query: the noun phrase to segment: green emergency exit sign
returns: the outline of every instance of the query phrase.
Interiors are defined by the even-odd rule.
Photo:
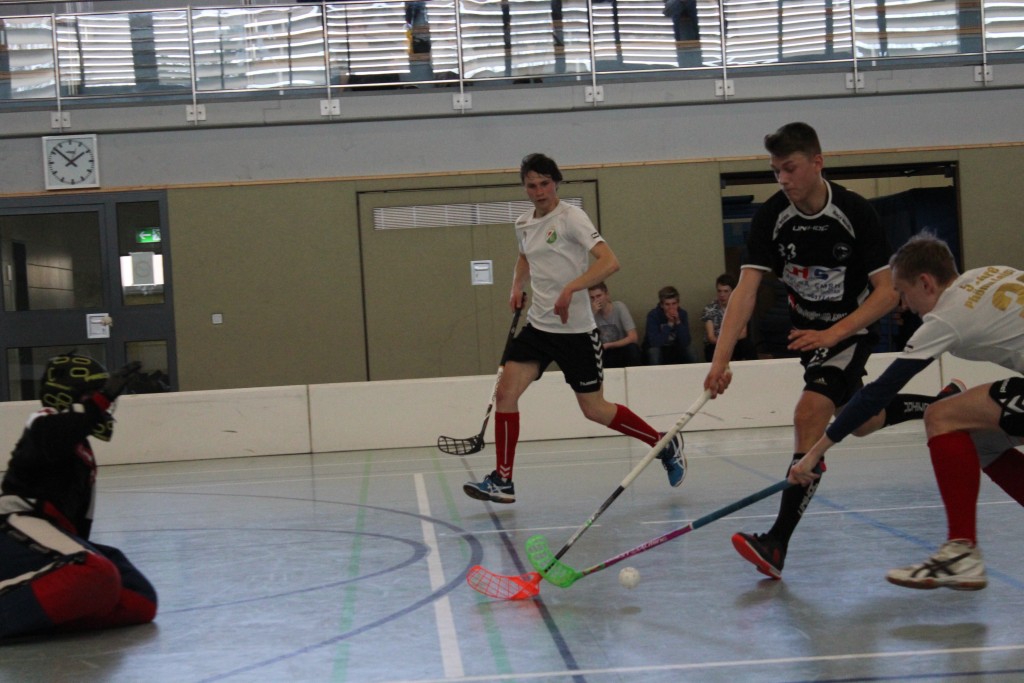
[[[140,244],[158,243],[161,242],[161,235],[160,228],[144,228],[136,231],[136,242]]]

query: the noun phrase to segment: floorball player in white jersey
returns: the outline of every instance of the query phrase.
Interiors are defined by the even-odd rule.
[[[958,275],[952,254],[945,242],[923,233],[909,240],[891,259],[894,283],[906,306],[923,317],[923,323],[908,342],[905,349],[878,379],[861,389],[811,450],[790,471],[791,482],[808,485],[818,477],[812,470],[827,450],[875,413],[916,374],[945,352],[969,360],[990,361],[1015,372],[1024,373],[1024,271],[1009,266],[987,266]],[[947,587],[960,590],[979,590],[987,585],[983,560],[977,544],[976,506],[980,483],[979,466],[996,484],[1024,506],[1024,455],[1016,447],[1024,442],[1024,378],[1017,376],[978,386],[935,402],[925,412],[925,425],[931,459],[948,520],[947,541],[925,562],[889,571],[886,578],[894,584],[914,588]]]
[[[519,217],[514,225],[519,250],[509,300],[510,308],[521,307],[526,286],[531,286],[533,295],[525,326],[512,341],[497,387],[495,406],[496,469],[480,482],[467,482],[462,489],[471,498],[500,503],[514,503],[515,495],[512,474],[520,427],[518,399],[552,362],[556,362],[573,391],[584,417],[654,447],[662,435],[624,405],[609,402],[603,395],[602,345],[590,305],[588,289],[619,270],[619,260],[583,210],[560,201],[557,188],[563,177],[555,161],[542,154],[532,154],[522,159],[520,177],[533,209]],[[680,486],[686,473],[682,436],[677,434],[659,455],[672,487]]]

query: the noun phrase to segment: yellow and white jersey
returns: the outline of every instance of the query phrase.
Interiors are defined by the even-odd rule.
[[[971,270],[961,275],[942,294],[933,310],[924,316],[922,325],[909,340],[900,358],[923,360],[937,358],[944,352],[969,360],[989,361],[1018,372],[1024,372],[1024,271],[1005,266],[989,266]]]

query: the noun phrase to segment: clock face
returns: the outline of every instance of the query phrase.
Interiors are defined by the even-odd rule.
[[[95,136],[66,136],[68,137],[48,138],[44,140],[46,183],[47,189],[60,189],[86,187],[95,187],[99,186],[97,150]]]

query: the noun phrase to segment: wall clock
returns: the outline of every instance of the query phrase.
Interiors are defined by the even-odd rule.
[[[82,135],[50,136],[42,137],[45,186],[46,190],[55,190],[100,187],[97,135],[93,134]]]

